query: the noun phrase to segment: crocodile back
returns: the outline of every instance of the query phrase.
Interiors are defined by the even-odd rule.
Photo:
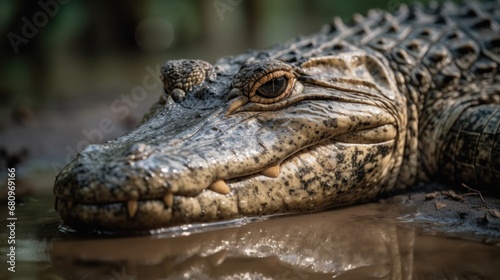
[[[338,34],[349,33],[344,42],[382,53],[387,59],[395,74],[399,86],[399,90],[406,98],[407,102],[408,122],[404,162],[401,168],[399,179],[399,188],[413,184],[417,179],[426,180],[440,172],[440,152],[449,139],[446,135],[467,108],[479,104],[500,103],[498,66],[500,62],[500,1],[478,2],[471,1],[459,6],[453,2],[435,3],[425,6],[417,3],[410,6],[403,5],[393,13],[373,10],[365,17],[355,14],[352,26],[346,26],[338,19],[334,19],[329,31]]]

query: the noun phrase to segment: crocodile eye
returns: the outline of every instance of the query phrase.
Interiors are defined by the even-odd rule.
[[[296,78],[292,73],[287,71],[279,70],[280,71],[273,72],[265,76],[264,76],[255,83],[252,90],[249,95],[250,101],[263,104],[268,104],[280,101],[290,95],[293,89],[295,82]]]
[[[257,95],[264,98],[275,98],[279,96],[284,92],[287,87],[288,82],[286,78],[282,76],[282,77],[275,78],[268,81],[262,85],[257,89],[256,94]]]
[[[297,81],[296,73],[293,70],[292,66],[280,61],[271,59],[261,60],[248,62],[243,65],[233,79],[230,92],[228,94],[227,99],[230,103],[225,115],[229,115],[243,106],[247,104],[251,107],[251,103],[265,104],[271,104],[279,102],[296,92],[302,87]]]

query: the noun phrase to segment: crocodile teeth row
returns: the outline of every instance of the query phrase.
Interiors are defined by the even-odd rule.
[[[230,193],[230,189],[227,185],[224,180],[218,180],[210,185],[208,188],[210,190],[220,194],[226,194]],[[259,173],[265,176],[275,178],[279,176],[280,170],[280,164],[269,167]],[[134,218],[137,212],[138,208],[138,199],[132,199],[127,202],[127,208],[128,214],[130,218]],[[164,203],[167,207],[172,208],[174,199],[173,193],[168,192],[164,195],[162,199]],[[73,201],[69,200],[67,202],[67,206],[70,210],[73,206]]]
[[[230,188],[227,185],[223,180],[219,180],[210,185],[208,188],[209,189],[215,192],[222,194],[227,194],[230,192]],[[127,201],[127,208],[128,214],[130,218],[134,218],[137,212],[138,208],[138,200],[134,199]],[[170,208],[173,206],[174,201],[174,197],[173,193],[169,192],[164,195],[162,199],[165,205]]]
[[[127,208],[128,214],[130,218],[134,218],[137,212],[138,208],[138,200],[134,199],[127,201]],[[166,206],[170,208],[173,206],[173,202],[174,198],[173,193],[172,193],[168,192],[170,193],[165,194],[162,200]]]
[[[230,193],[230,189],[227,185],[224,180],[218,180],[210,185],[208,188],[210,190],[223,195]],[[278,177],[280,172],[280,165],[278,164],[270,167],[260,172],[262,175],[274,178]],[[137,212],[138,206],[138,200],[131,200],[127,202],[127,208],[129,217],[133,218]],[[163,198],[163,203],[170,208],[172,207],[174,198],[173,193],[169,193],[165,194]]]

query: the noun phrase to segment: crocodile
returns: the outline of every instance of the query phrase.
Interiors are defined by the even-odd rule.
[[[348,24],[337,17],[315,34],[299,37],[264,51],[250,50],[240,55],[221,58],[214,65],[202,60],[186,59],[167,61],[161,69],[164,93],[138,127],[115,140],[88,146],[58,174],[54,185],[55,207],[65,224],[76,229],[112,231],[138,231],[242,218],[315,211],[335,206],[371,201],[384,195],[424,182],[440,180],[455,185],[465,184],[483,191],[497,192],[500,179],[500,77],[498,70],[500,59],[500,6],[498,1],[472,2],[460,4],[451,2],[403,5],[391,12],[372,10],[365,15],[356,14]]]

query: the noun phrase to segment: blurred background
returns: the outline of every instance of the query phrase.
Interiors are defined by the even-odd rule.
[[[166,1],[154,0],[142,1],[52,0],[30,1],[0,0],[0,32],[2,40],[0,48],[0,176],[5,176],[7,167],[17,167],[18,195],[50,193],[55,174],[89,143],[97,143],[116,138],[137,125],[143,114],[162,92],[157,76],[159,67],[168,59],[193,58],[201,59],[214,63],[220,56],[234,55],[249,49],[268,48],[299,35],[317,32],[336,15],[348,20],[355,13],[364,13],[371,8],[394,10],[401,3],[411,4],[412,0],[360,0],[340,1],[318,0],[257,0],[253,1],[231,0],[176,0]],[[7,181],[2,179],[0,187]]]

